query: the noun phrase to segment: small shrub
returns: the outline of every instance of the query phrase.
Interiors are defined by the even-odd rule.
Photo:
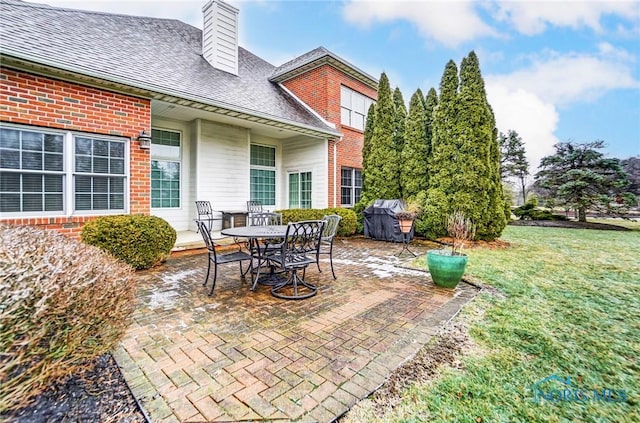
[[[473,240],[476,232],[476,227],[472,220],[465,217],[464,213],[460,211],[455,211],[447,217],[446,227],[448,235],[452,238],[451,253],[453,255],[459,255],[464,247],[465,242]]]
[[[283,224],[287,224],[289,222],[294,222],[306,220],[318,220],[322,219],[324,215],[336,214],[340,215],[342,219],[339,224],[337,234],[339,236],[350,236],[356,233],[357,218],[356,214],[353,210],[346,208],[329,208],[325,209],[292,209],[278,210],[278,213],[282,213],[283,219]]]
[[[25,405],[35,396],[57,379],[73,373],[94,358],[109,351],[121,338],[134,311],[135,289],[131,268],[97,248],[87,245],[58,233],[26,226],[0,225],[0,415]]]
[[[521,220],[568,220],[566,216],[562,215],[554,214],[548,210],[544,210],[538,209],[533,201],[529,201],[523,205],[514,209],[513,214],[517,216]]]
[[[87,244],[96,246],[110,253],[117,258],[127,263],[137,270],[149,268],[165,260],[171,252],[176,240],[176,231],[163,219],[155,216],[137,215],[118,215],[100,217],[85,224],[82,231],[81,238]]]

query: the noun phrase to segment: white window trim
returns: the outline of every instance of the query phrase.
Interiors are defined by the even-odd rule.
[[[373,104],[375,104],[375,100],[345,85],[341,85],[340,90],[340,107],[341,111],[340,116],[340,124],[359,131],[364,132],[366,125],[366,121],[369,107]],[[353,96],[362,97],[364,104],[364,110],[361,111],[353,109]],[[362,128],[353,125],[353,115],[355,114],[362,116],[363,123]],[[349,122],[343,122],[342,115],[342,110],[345,109],[349,111]],[[345,91],[349,93],[349,106],[345,105],[346,99],[342,96]]]
[[[64,160],[63,183],[64,188],[63,197],[63,211],[45,212],[27,212],[9,213],[1,212],[0,217],[4,219],[35,218],[65,218],[109,215],[128,214],[130,209],[130,140],[124,137],[108,136],[77,131],[67,131],[59,129],[15,124],[2,122],[0,126],[17,130],[38,132],[61,135],[63,136],[63,156]],[[75,148],[74,137],[84,137],[109,141],[123,141],[125,150],[124,171],[124,209],[112,210],[87,210],[75,211],[74,177],[77,173],[75,169]]]
[[[311,191],[311,204],[310,208],[313,208],[313,173],[314,175],[313,169],[309,168],[308,169],[292,170],[287,170],[286,182],[287,186],[286,185],[287,198],[286,200],[287,208],[291,208],[290,197],[290,175],[295,174],[310,173],[311,175],[312,190]]]
[[[249,198],[251,195],[251,170],[255,169],[258,170],[265,170],[274,172],[274,204],[262,204],[265,209],[277,208],[278,200],[278,146],[261,143],[250,142],[249,147]],[[255,146],[273,149],[274,151],[274,167],[268,166],[251,164],[251,146]]]
[[[184,187],[185,179],[183,161],[183,150],[184,142],[183,131],[179,130],[159,127],[152,127],[152,131],[154,129],[162,131],[178,133],[180,136],[180,143],[179,152],[180,156],[178,160],[164,156],[158,156],[150,155],[149,183],[152,184],[151,177],[151,161],[178,162],[180,165],[180,205],[177,207],[152,207],[153,201],[151,192],[152,190],[151,186],[149,191],[150,207],[153,212],[154,211],[160,212],[164,210],[180,210],[183,208],[184,198]],[[152,145],[150,149],[154,149]]]
[[[362,173],[362,169],[348,166],[344,166],[340,168],[340,195],[341,207],[345,207],[350,208],[354,207],[356,203],[355,198],[355,188],[357,187],[355,184],[355,171],[358,170]],[[347,169],[351,171],[351,175],[352,185],[348,186],[351,192],[350,199],[351,197],[351,203],[342,203],[342,187],[343,189],[342,180],[342,171]],[[362,190],[362,186],[358,187]]]

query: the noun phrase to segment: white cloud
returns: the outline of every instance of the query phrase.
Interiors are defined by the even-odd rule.
[[[532,93],[546,102],[562,106],[577,102],[592,101],[603,95],[608,91],[618,89],[637,89],[640,85],[633,75],[633,56],[622,50],[605,43],[599,46],[600,52],[596,54],[587,54],[547,52],[541,57],[532,58],[530,64],[526,67],[506,75],[494,75],[490,77],[494,82],[513,90],[520,88]]]
[[[509,129],[516,130],[526,143],[527,155],[533,170],[538,165],[540,158],[553,152],[551,147],[558,141],[554,134],[559,120],[557,108],[576,103],[594,100],[611,90],[620,89],[639,89],[640,83],[633,77],[634,56],[625,50],[616,47],[608,43],[599,43],[597,52],[589,54],[547,52],[536,57],[528,58],[528,63],[509,74],[497,74],[485,76],[488,99],[494,110],[499,131],[506,133]]]
[[[542,33],[550,27],[590,28],[597,32],[603,32],[602,19],[609,14],[629,22],[630,26],[620,25],[611,29],[620,33],[637,34],[640,30],[637,25],[640,20],[640,7],[636,0],[528,1],[499,0],[489,3],[470,0],[386,1],[364,0],[347,0],[342,11],[343,16],[346,21],[364,28],[378,22],[386,23],[403,20],[414,24],[422,37],[429,41],[435,41],[447,47],[455,47],[464,42],[483,37],[504,37],[496,27],[501,23],[506,23],[523,35],[536,35]],[[494,19],[490,22],[482,18],[486,13]]]
[[[569,27],[576,29],[584,27],[590,28],[598,32],[602,32],[601,20],[602,16],[610,14],[635,22],[640,16],[640,8],[637,1],[622,1],[618,0],[596,1],[518,1],[508,0],[498,2],[496,12],[494,16],[497,20],[509,22],[518,32],[528,35],[534,35],[544,32],[548,26]]]
[[[434,40],[446,46],[454,47],[466,41],[485,36],[498,36],[497,32],[483,21],[474,8],[478,3],[471,1],[392,1],[357,1],[351,0],[346,3],[343,9],[343,16],[346,21],[365,28],[376,22],[391,22],[397,20],[405,20],[414,24],[422,36],[428,40]],[[452,19],[456,21],[452,25]]]
[[[487,82],[486,87],[488,100],[492,107],[496,118],[496,126],[499,131],[506,134],[510,130],[515,130],[521,137],[524,143],[530,167],[530,173],[534,174],[541,158],[553,153],[553,145],[559,141],[554,134],[558,124],[559,116],[554,105],[544,101],[535,94],[522,89],[512,89],[497,82]]]

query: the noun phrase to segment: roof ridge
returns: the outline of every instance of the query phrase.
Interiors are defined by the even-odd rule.
[[[14,6],[36,9],[44,9],[53,11],[81,13],[91,15],[105,15],[117,17],[122,17],[146,20],[169,21],[174,21],[193,26],[189,24],[174,18],[162,18],[138,15],[134,15],[118,13],[69,8],[71,7],[64,7],[54,6],[42,3],[33,3],[21,0],[0,0],[0,4],[6,4]]]
[[[281,82],[299,73],[303,73],[309,70],[313,67],[325,63],[338,68],[375,89],[377,89],[378,81],[377,79],[340,56],[323,46],[319,46],[307,52],[302,54],[279,66],[274,70],[270,77],[271,82]]]

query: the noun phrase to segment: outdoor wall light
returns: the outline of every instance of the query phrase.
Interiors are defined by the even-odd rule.
[[[149,149],[151,144],[151,139],[152,141],[151,135],[144,130],[143,129],[137,139],[139,143],[141,149]]]

